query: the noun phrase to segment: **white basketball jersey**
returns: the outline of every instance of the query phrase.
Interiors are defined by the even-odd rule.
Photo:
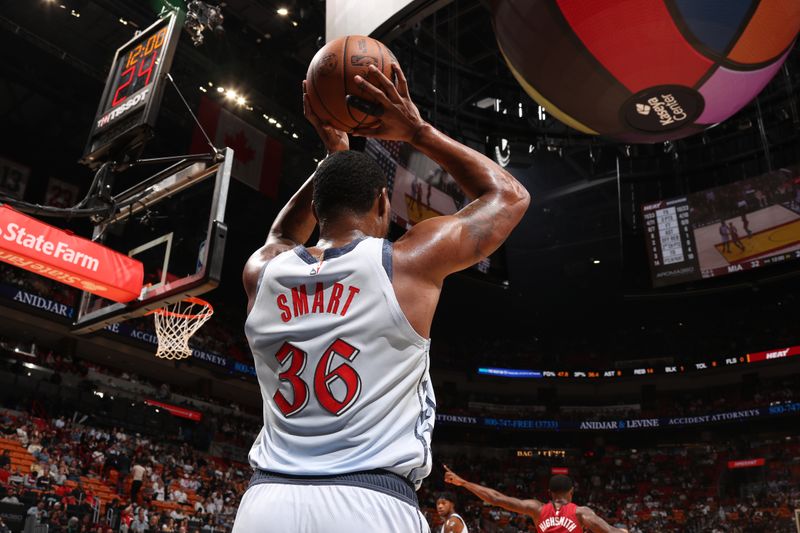
[[[417,488],[431,470],[430,442],[435,419],[435,399],[429,376],[429,342],[414,331],[399,306],[391,282],[391,242],[368,237],[339,248],[326,250],[322,261],[318,261],[302,246],[278,255],[267,264],[261,276],[255,302],[245,325],[264,402],[264,425],[249,454],[250,464],[260,469],[292,475],[323,475],[385,469],[409,479]]]
[[[461,533],[468,533],[468,529],[466,523],[462,517],[458,514],[456,513],[452,513],[448,519],[453,517],[457,518],[461,522],[463,526],[462,531]],[[445,533],[445,526],[447,521],[446,519],[445,524],[443,524],[441,528],[440,533]]]

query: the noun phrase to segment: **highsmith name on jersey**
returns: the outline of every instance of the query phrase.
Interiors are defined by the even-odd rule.
[[[552,501],[542,506],[537,527],[541,533],[583,533],[583,528],[579,525],[577,515],[577,505],[571,502],[556,508]]]
[[[267,264],[261,278],[254,304],[244,327],[255,361],[256,372],[264,401],[264,425],[248,455],[252,467],[292,475],[323,475],[385,469],[407,478],[418,487],[431,470],[430,442],[435,418],[435,399],[429,376],[429,342],[413,330],[397,302],[391,280],[391,244],[383,239],[365,238],[336,249],[326,250],[322,261],[318,261],[302,246],[278,255]]]

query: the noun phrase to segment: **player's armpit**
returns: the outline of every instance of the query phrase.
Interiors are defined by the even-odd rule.
[[[587,507],[578,507],[576,510],[576,515],[581,523],[582,527],[595,533],[629,533],[626,529],[617,528],[609,524],[601,518],[591,509]]]

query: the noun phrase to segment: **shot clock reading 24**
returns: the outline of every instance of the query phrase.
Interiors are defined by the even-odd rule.
[[[149,91],[144,91],[153,80],[155,71],[163,51],[168,28],[164,27],[137,44],[128,52],[118,59],[114,66],[114,76],[107,105],[98,119],[96,126],[101,128],[110,123],[130,109],[138,105],[144,104],[149,96]]]
[[[149,37],[145,43],[139,44],[127,54],[127,59],[121,62],[118,67],[122,71],[118,74],[115,84],[115,89],[110,108],[115,108],[127,100],[127,98],[138,90],[150,84],[154,67],[163,49],[168,28],[164,27]]]
[[[133,152],[151,136],[158,113],[166,76],[169,71],[182,25],[183,17],[179,12],[173,12],[160,19],[146,29],[140,32],[117,50],[110,70],[84,155],[83,162],[95,167],[102,159],[116,158],[127,152]]]

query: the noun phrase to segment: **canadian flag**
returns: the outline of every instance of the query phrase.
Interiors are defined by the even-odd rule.
[[[236,179],[272,198],[276,197],[282,168],[283,152],[283,145],[277,140],[268,136],[209,98],[202,97],[198,112],[198,119],[216,147],[231,147],[234,151],[234,161],[231,175]],[[201,131],[197,127],[193,135],[191,149],[192,153],[207,152],[209,148]]]

